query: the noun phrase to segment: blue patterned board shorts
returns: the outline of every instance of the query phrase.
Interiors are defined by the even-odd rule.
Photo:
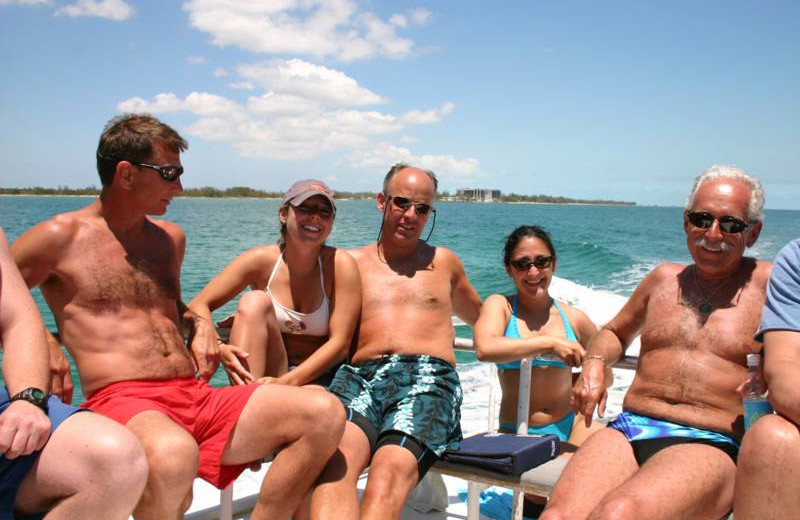
[[[457,449],[462,436],[460,425],[460,407],[462,403],[462,392],[458,375],[453,366],[441,359],[425,355],[387,355],[356,365],[342,365],[328,389],[338,397],[346,408],[363,416],[373,425],[380,437],[388,432],[402,432],[415,439],[440,456],[447,449]]]

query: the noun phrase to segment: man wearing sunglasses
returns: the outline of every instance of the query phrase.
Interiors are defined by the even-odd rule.
[[[738,168],[716,165],[697,177],[683,214],[683,224],[693,265],[661,264],[640,283],[625,306],[590,342],[581,375],[573,391],[574,408],[590,421],[595,410],[603,417],[607,397],[605,367],[619,359],[636,335],[642,334],[638,370],[623,402],[623,412],[604,429],[591,436],[571,459],[555,488],[541,520],[600,518],[636,519],[721,518],[732,508],[737,455],[742,434],[742,404],[737,389],[747,377],[746,355],[760,350],[753,337],[759,323],[771,264],[743,256],[746,248],[755,244],[762,226],[764,194],[759,182]]]
[[[376,204],[383,218],[377,242],[352,252],[361,272],[363,291],[362,308],[356,348],[349,365],[340,368],[329,389],[342,400],[349,419],[338,452],[324,472],[312,496],[312,516],[338,519],[398,519],[410,492],[447,447],[454,446],[461,439],[460,422],[461,389],[455,369],[454,338],[451,317],[454,313],[471,326],[477,320],[481,304],[479,296],[468,280],[460,259],[451,250],[433,246],[420,238],[427,225],[433,227],[437,181],[433,172],[398,163],[387,174]],[[370,471],[360,508],[355,483],[363,469],[369,465]]]
[[[182,301],[179,279],[186,238],[181,227],[149,216],[164,214],[173,197],[182,192],[180,153],[188,147],[186,141],[171,128],[151,116],[125,115],[112,119],[102,133],[96,155],[102,186],[100,197],[82,210],[58,215],[26,232],[13,245],[13,255],[29,287],[39,285],[55,317],[61,338],[75,360],[87,400],[83,405],[126,425],[139,438],[151,468],[145,491],[133,514],[136,519],[180,519],[190,504],[194,477],[199,476],[222,489],[232,482],[248,465],[278,450],[251,518],[289,518],[336,447],[344,426],[342,407],[334,397],[317,390],[279,385],[244,385],[214,389],[207,384],[219,361],[212,323],[188,310]],[[71,389],[68,375],[56,387],[69,400]],[[184,341],[184,327],[190,332],[188,346]],[[52,352],[63,359],[56,344]]]

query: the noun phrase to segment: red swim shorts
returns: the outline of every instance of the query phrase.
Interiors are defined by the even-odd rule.
[[[113,383],[93,394],[82,406],[111,418],[124,425],[137,414],[146,411],[158,411],[165,414],[189,432],[199,445],[199,476],[220,489],[225,488],[238,477],[248,464],[227,466],[220,464],[224,449],[242,410],[253,392],[258,388],[257,384],[213,388],[204,381],[191,377],[164,380],[132,380]]]

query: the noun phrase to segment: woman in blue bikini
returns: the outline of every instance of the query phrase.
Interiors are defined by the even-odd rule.
[[[502,393],[499,419],[501,431],[516,432],[520,359],[533,356],[531,379],[528,430],[529,434],[555,434],[562,441],[577,446],[603,425],[596,422],[590,427],[586,427],[582,416],[576,416],[570,407],[573,382],[571,367],[579,367],[585,354],[584,348],[598,329],[585,313],[551,297],[548,290],[557,263],[556,252],[548,232],[537,226],[520,226],[506,238],[503,259],[506,271],[515,283],[517,291],[515,295],[493,294],[486,299],[474,329],[474,337],[478,360],[498,362],[499,377]],[[523,511],[525,517],[535,518],[542,511],[546,498],[526,495]]]
[[[536,434],[553,433],[562,441],[579,446],[594,430],[603,427],[596,423],[591,430],[586,428],[583,419],[572,412],[570,403],[573,381],[571,367],[580,366],[585,352],[584,347],[596,332],[596,327],[584,312],[551,298],[548,289],[557,263],[556,254],[549,233],[537,226],[521,226],[513,231],[506,239],[504,250],[504,265],[518,292],[514,295],[491,295],[486,300],[475,328],[475,341],[478,359],[498,363],[502,397],[500,409],[500,426],[503,431],[516,432],[516,413],[518,398],[520,359],[533,356],[529,423],[529,433]]]

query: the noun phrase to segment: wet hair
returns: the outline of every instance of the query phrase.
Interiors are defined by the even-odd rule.
[[[112,118],[105,126],[101,135],[97,149],[97,167],[101,182],[104,187],[112,184],[118,162],[122,160],[130,160],[138,162],[147,162],[153,154],[153,143],[158,142],[175,152],[182,152],[188,149],[188,143],[174,129],[148,114],[124,114]]]
[[[280,251],[283,252],[286,246],[287,230],[287,225],[285,220],[281,219],[280,215],[280,211],[285,208],[288,215],[288,208],[289,204],[285,203],[279,207],[279,221],[280,225],[279,236],[277,242]]]
[[[387,191],[389,183],[394,176],[401,171],[406,168],[413,167],[406,163],[401,163],[396,164],[392,166],[385,176],[383,183],[383,191],[385,195]],[[438,191],[438,180],[434,172],[430,170],[419,168],[434,182],[434,192]]]
[[[702,184],[708,181],[721,179],[739,181],[747,185],[750,189],[750,194],[747,211],[747,220],[754,221],[759,221],[763,220],[763,210],[765,202],[765,196],[763,188],[759,180],[748,174],[742,169],[727,165],[714,165],[706,170],[696,178],[692,189],[687,199],[685,210],[691,210],[695,200],[696,194]]]
[[[556,252],[549,233],[541,227],[533,225],[524,225],[518,227],[510,234],[506,237],[504,242],[503,259],[504,265],[509,266],[514,252],[522,239],[530,237],[538,238],[545,244],[553,258],[554,264],[557,258]]]

